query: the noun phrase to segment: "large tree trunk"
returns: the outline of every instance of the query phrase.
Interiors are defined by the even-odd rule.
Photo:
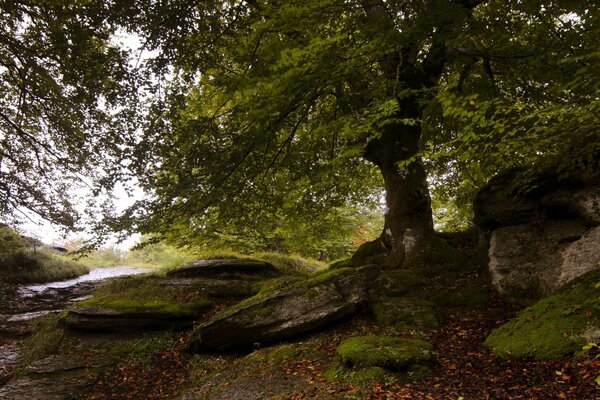
[[[380,137],[369,141],[364,154],[365,158],[378,166],[384,179],[386,198],[385,224],[380,239],[385,255],[381,262],[385,265],[395,267],[402,265],[407,266],[417,263],[431,247],[433,238],[433,227],[429,193],[426,178],[426,173],[420,160],[417,156],[421,128],[417,125],[404,125],[401,121],[386,125]],[[394,118],[419,118],[416,100],[410,104],[401,104],[402,109]]]

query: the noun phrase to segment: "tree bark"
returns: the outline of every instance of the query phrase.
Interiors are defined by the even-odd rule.
[[[378,167],[383,176],[386,195],[386,207],[384,228],[379,239],[385,248],[385,255],[381,264],[393,267],[415,265],[431,247],[434,232],[433,227],[431,205],[425,171],[420,159],[416,157],[421,130],[419,126],[407,125],[398,122],[387,125],[379,137],[370,141],[366,147],[364,157]],[[401,104],[403,107],[395,118],[419,118],[416,99],[413,99],[412,107],[406,107],[411,104]]]
[[[416,59],[419,50],[418,43],[407,38],[395,26],[392,15],[387,10],[384,2],[372,2],[364,0],[362,5],[369,22],[377,27],[376,32],[386,35],[394,34],[402,45],[382,55],[379,61],[380,70],[390,83],[388,95],[398,101],[399,110],[383,129],[380,136],[369,141],[364,152],[364,158],[378,166],[383,176],[386,194],[386,206],[384,229],[379,239],[357,251],[356,261],[367,262],[376,261],[386,266],[399,267],[418,266],[429,251],[435,252],[437,244],[434,235],[431,205],[425,170],[421,161],[417,156],[421,131],[422,110],[419,101],[424,89],[429,89],[437,85],[447,60],[447,35],[460,28],[473,9],[484,0],[450,0],[451,4],[464,11],[449,19],[441,18],[436,28],[431,30],[431,44],[419,63]],[[412,94],[400,98],[396,92],[397,88],[413,90]],[[417,122],[412,124],[403,123],[401,119],[409,119]]]

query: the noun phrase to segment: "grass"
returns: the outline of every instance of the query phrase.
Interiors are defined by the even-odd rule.
[[[89,269],[84,265],[67,259],[62,256],[55,255],[48,251],[31,249],[20,249],[14,252],[2,255],[0,263],[0,279],[12,283],[39,283],[71,279],[88,273]]]
[[[30,283],[39,283],[70,279],[88,273],[89,269],[83,265],[59,255],[48,249],[45,249],[41,243],[32,239],[19,235],[16,231],[5,225],[0,225],[0,282],[13,284]]]
[[[110,247],[90,252],[78,261],[85,265],[94,268],[100,267],[129,266],[156,269],[172,269],[184,263],[202,259],[230,259],[253,258],[268,262],[285,274],[302,275],[308,275],[326,268],[325,263],[298,255],[292,255],[270,252],[264,252],[245,254],[229,250],[221,250],[217,249],[197,251],[184,250],[164,243],[157,243],[148,245],[140,249],[128,251],[124,251],[114,247]]]
[[[64,316],[62,315],[54,315],[36,320],[32,323],[31,336],[26,340],[25,345],[26,352],[24,361],[27,363],[58,353],[65,340],[65,332],[63,326],[63,320]]]
[[[106,283],[99,288],[92,298],[76,303],[82,306],[93,306],[112,309],[129,313],[148,313],[167,314],[184,317],[194,316],[212,304],[198,293],[188,288],[160,285],[158,276],[131,276],[116,279]]]

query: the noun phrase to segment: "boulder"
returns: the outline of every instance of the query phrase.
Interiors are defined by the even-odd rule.
[[[415,298],[395,297],[382,297],[375,300],[371,300],[369,303],[370,308],[378,322],[401,329],[432,329],[438,327],[438,315],[436,309],[435,304],[429,301]]]
[[[337,321],[354,313],[358,305],[366,300],[366,288],[365,279],[358,269],[343,268],[324,273],[287,287],[261,293],[235,306],[195,329],[186,346],[189,351],[221,351],[237,347],[242,347],[279,341],[315,330]]]
[[[378,367],[393,371],[403,371],[418,370],[414,367],[426,367],[433,356],[433,345],[425,340],[396,337],[368,336],[360,336],[358,337],[352,337],[343,341],[336,350],[337,355],[341,358],[343,365],[347,368],[360,369]]]
[[[582,276],[570,282],[556,291],[556,293],[544,298],[535,304],[523,310],[514,318],[507,323],[494,330],[485,341],[485,346],[490,347],[495,354],[503,358],[530,358],[538,360],[550,359],[563,357],[581,351],[583,346],[588,343],[600,341],[600,268]]]
[[[528,179],[523,171],[514,170],[496,177],[478,193],[474,206],[475,221],[488,244],[489,270],[493,285],[502,294],[518,301],[532,301],[549,294],[567,282],[597,267],[600,263],[600,234],[597,227],[600,223],[600,186],[595,179],[571,176],[561,179],[554,173],[546,172],[535,180]]]
[[[188,290],[193,291],[208,298],[229,299],[243,299],[255,295],[258,291],[256,282],[251,280],[235,279],[226,279],[188,278],[169,278],[160,280],[160,286],[185,288]]]
[[[242,276],[246,278],[250,277],[261,278],[270,278],[280,276],[283,274],[271,264],[262,260],[250,259],[209,259],[205,260],[199,260],[183,264],[172,270],[167,273],[167,277],[202,278],[234,279]]]
[[[179,329],[191,327],[196,319],[202,315],[211,305],[207,301],[193,304],[160,304],[160,307],[153,308],[149,307],[142,308],[134,307],[123,307],[119,304],[94,305],[76,304],[67,308],[67,314],[65,318],[65,323],[68,328],[78,331],[105,332],[131,332],[174,328]]]
[[[509,297],[520,299],[536,299],[550,293],[565,282],[565,278],[559,278],[563,275],[571,278],[581,275],[581,271],[577,271],[571,266],[564,265],[562,253],[569,244],[577,243],[578,239],[586,232],[587,228],[585,224],[578,220],[554,220],[541,225],[527,224],[505,227],[492,231],[489,249],[489,268],[492,284],[500,293]],[[588,272],[583,265],[583,273]]]

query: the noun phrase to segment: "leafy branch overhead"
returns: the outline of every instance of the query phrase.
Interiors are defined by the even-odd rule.
[[[386,253],[384,263],[395,266],[414,262],[434,247],[431,193],[434,197],[433,212],[466,221],[473,193],[494,173],[520,165],[537,172],[550,168],[566,175],[577,172],[597,176],[598,166],[598,66],[598,14],[591,0],[563,1],[436,0],[432,1],[302,0],[293,2],[251,1],[143,1],[129,2],[88,2],[84,5],[17,3],[2,17],[10,19],[2,37],[15,37],[42,56],[18,61],[32,51],[4,39],[4,90],[11,94],[3,131],[11,138],[3,146],[2,162],[20,174],[13,188],[2,191],[13,206],[4,209],[4,215],[18,206],[54,211],[62,191],[49,184],[34,187],[28,179],[64,170],[98,175],[98,165],[108,169],[97,180],[100,192],[122,177],[134,176],[149,195],[120,217],[103,220],[113,229],[157,234],[183,244],[206,243],[209,238],[245,236],[262,248],[276,248],[276,230],[288,221],[307,223],[307,233],[335,237],[335,223],[324,229],[321,221],[332,221],[348,207],[365,216],[377,206],[383,187],[386,204],[383,229],[378,239]],[[128,54],[114,44],[117,33],[139,38],[144,56]],[[37,203],[18,193],[36,193]],[[16,145],[26,149],[16,159]]]

